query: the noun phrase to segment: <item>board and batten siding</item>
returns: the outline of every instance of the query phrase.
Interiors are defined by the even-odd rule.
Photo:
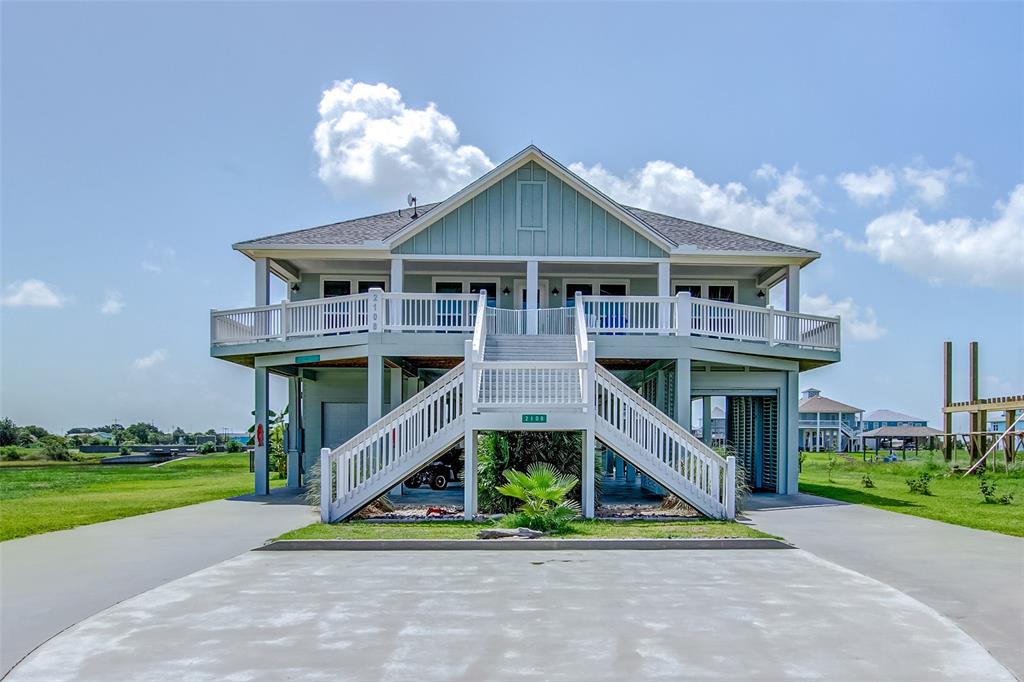
[[[444,217],[397,246],[394,251],[400,254],[433,255],[550,256],[591,257],[662,258],[668,256],[665,251],[531,160],[483,192],[454,209]],[[522,185],[529,189],[522,194],[524,205],[520,207],[520,182],[543,183],[543,191],[536,185]],[[546,216],[546,220],[538,221],[537,216]],[[520,227],[521,219],[529,227]]]

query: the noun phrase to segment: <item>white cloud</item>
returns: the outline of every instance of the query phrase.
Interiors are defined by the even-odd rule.
[[[763,200],[751,195],[746,186],[736,181],[721,185],[701,180],[693,170],[665,161],[649,161],[644,167],[621,176],[614,175],[598,164],[588,168],[578,163],[570,165],[570,169],[621,203],[709,223],[742,232],[798,245],[809,245],[817,241],[818,229],[814,216],[820,206],[818,198],[795,169],[784,172],[765,164],[755,172],[756,178],[772,185]]]
[[[159,265],[147,260],[142,260],[141,265],[142,269],[149,272],[158,273],[162,272],[162,267]]]
[[[880,263],[895,265],[934,284],[953,283],[984,287],[1003,287],[1020,286],[1024,277],[1024,183],[1012,189],[1007,202],[996,203],[996,218],[990,221],[982,221],[969,218],[956,218],[926,223],[913,208],[881,215],[865,228],[865,242],[852,244],[854,248],[872,253]]]
[[[336,82],[323,93],[319,106],[320,120],[314,131],[314,148],[320,160],[319,177],[324,184],[339,194],[370,190],[393,201],[402,201],[410,191],[424,202],[445,198],[495,166],[484,152],[475,146],[459,145],[459,131],[452,119],[438,111],[435,104],[429,102],[424,109],[410,108],[403,102],[401,92],[385,83],[369,84],[350,80]]]
[[[106,293],[104,301],[100,308],[101,314],[108,315],[115,315],[121,312],[125,305],[123,298],[120,292],[111,288]]]
[[[875,201],[888,199],[896,191],[897,183],[895,174],[887,168],[880,168],[876,166],[871,168],[868,173],[858,173],[850,172],[842,174],[836,180],[851,199],[860,204],[866,204]]]
[[[841,316],[842,332],[844,337],[864,341],[877,340],[886,334],[887,330],[879,324],[874,310],[870,307],[864,307],[857,304],[849,297],[834,302],[827,294],[813,296],[802,294],[800,298],[800,310],[809,314],[831,316]]]
[[[951,166],[940,168],[932,168],[920,163],[914,166],[910,166],[902,168],[902,179],[915,190],[916,197],[923,202],[930,205],[937,205],[943,201],[948,191],[948,187],[953,184],[964,184],[969,181],[973,163],[958,154]]]
[[[133,368],[140,370],[147,370],[166,361],[168,354],[165,349],[156,349],[148,355],[135,359],[132,364]]]
[[[38,279],[29,279],[11,283],[6,286],[4,294],[0,299],[3,305],[15,307],[23,306],[40,307],[61,307],[67,300],[62,296],[50,285]]]

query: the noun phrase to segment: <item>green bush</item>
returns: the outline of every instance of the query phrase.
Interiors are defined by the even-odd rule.
[[[503,525],[516,526],[523,526],[543,532],[564,532],[570,529],[570,525],[580,512],[579,504],[565,498],[580,482],[575,477],[561,474],[551,464],[540,462],[531,465],[525,474],[519,471],[509,470],[503,474],[508,484],[496,487],[497,492],[520,502],[515,513],[511,514],[503,520]]]
[[[73,459],[67,445],[66,439],[62,437],[53,435],[49,435],[41,439],[43,454],[48,459],[56,461],[72,461]]]
[[[862,476],[861,483],[864,488],[874,488],[876,487],[874,482],[870,475],[866,473]]]
[[[0,447],[0,460],[5,461],[19,461],[23,459],[23,454],[17,446],[11,445]]]
[[[225,443],[225,448],[226,452],[233,453],[243,452],[243,447],[241,443],[234,439],[230,439]]]
[[[990,504],[997,504],[1008,505],[1012,503],[1014,497],[1012,493],[1001,495],[997,495],[996,490],[996,484],[988,479],[984,475],[980,475],[978,479],[979,485],[979,491],[983,498],[985,503]]]
[[[210,454],[216,451],[216,446],[211,442],[204,442],[198,446],[197,451],[200,454]]]
[[[928,473],[922,473],[916,478],[905,479],[910,492],[927,496],[931,496],[930,483],[933,477]]]

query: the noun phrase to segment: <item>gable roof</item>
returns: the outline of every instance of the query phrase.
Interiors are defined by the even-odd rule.
[[[418,206],[416,219],[408,208],[238,242],[232,246],[238,250],[258,248],[316,248],[373,246],[394,248],[529,161],[533,160],[585,195],[668,252],[724,252],[799,255],[815,258],[820,254],[815,251],[685,219],[620,204],[584,180],[534,145],[531,145],[443,201]]]
[[[926,422],[926,420],[891,410],[885,409],[879,409],[866,414],[863,418],[864,421],[915,421]]]
[[[943,432],[927,426],[884,426],[873,430],[867,431],[861,434],[862,437],[873,438],[877,437],[886,438],[909,438],[941,436]]]
[[[850,406],[823,396],[819,395],[800,401],[798,411],[801,413],[826,413],[830,412],[843,413],[855,413],[862,412],[861,408]]]

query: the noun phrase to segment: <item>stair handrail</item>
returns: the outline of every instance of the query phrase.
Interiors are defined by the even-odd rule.
[[[486,317],[487,319],[487,292],[482,290],[479,295],[472,339],[472,348],[476,360],[483,360],[486,342],[487,330]]]
[[[378,478],[384,470],[394,466],[403,456],[392,449],[398,446],[396,429],[410,414],[452,388],[452,384],[464,381],[464,362],[454,368],[390,412],[374,422],[342,444],[332,450],[325,448],[321,449],[320,473],[321,505],[321,517],[324,522],[332,522],[331,509],[337,492],[337,503],[342,502],[343,474],[357,448],[368,444],[383,433],[395,440],[389,453],[378,453],[380,468],[371,475],[365,478],[362,483]],[[462,400],[462,389],[452,391],[452,401],[443,405],[445,409],[425,420],[418,427],[414,435],[420,437],[416,442],[403,440],[403,445],[408,445],[410,451],[449,426],[464,415]],[[332,491],[331,463],[335,459],[338,463],[337,484]],[[346,496],[350,496],[357,488],[346,491]]]
[[[587,362],[587,354],[589,349],[588,340],[588,335],[586,322],[586,318],[582,304],[578,301],[575,307],[575,338],[577,357],[578,362]]]

